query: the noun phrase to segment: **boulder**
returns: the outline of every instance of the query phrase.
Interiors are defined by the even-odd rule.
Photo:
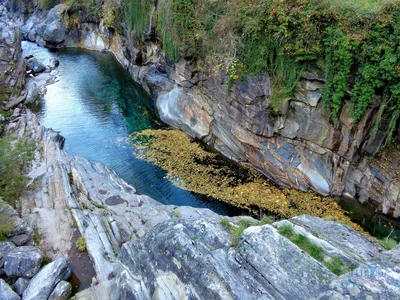
[[[20,296],[22,296],[24,292],[29,284],[29,280],[21,277],[21,278],[18,279],[13,286],[14,291]]]
[[[0,279],[0,299],[3,300],[19,300],[21,299],[12,289],[3,279]]]
[[[33,230],[28,225],[25,221],[20,218],[15,210],[9,205],[4,202],[5,201],[0,200],[0,215],[7,217],[0,221],[4,224],[11,223],[12,225],[12,229],[7,235],[16,246],[20,246],[30,244],[33,242]]]
[[[28,70],[32,70],[35,73],[40,73],[45,71],[46,70],[46,66],[37,60],[36,58],[32,57],[27,60],[27,62],[26,66]]]
[[[66,37],[67,33],[67,28],[63,21],[64,16],[67,11],[67,7],[63,4],[59,4],[51,9],[48,13],[45,20],[43,22],[36,26],[36,31],[38,36],[35,41],[38,42],[38,39],[46,42],[46,46],[52,47],[56,47],[64,41]]]
[[[8,277],[22,277],[31,278],[39,271],[44,255],[40,250],[32,246],[23,246],[12,249],[5,257],[4,260],[4,271]]]
[[[47,300],[50,295],[54,289],[60,281],[66,280],[70,277],[71,273],[69,263],[66,257],[61,258],[57,259],[44,267],[40,271],[30,282],[27,288],[23,294],[23,300]]]
[[[65,281],[61,281],[55,288],[48,299],[49,300],[68,300],[72,292],[72,286],[69,282]]]
[[[6,242],[0,242],[0,275],[1,277],[4,273],[4,268],[3,270],[4,263],[4,259],[7,254],[12,250],[16,247],[15,246],[12,242],[8,241],[4,241]]]

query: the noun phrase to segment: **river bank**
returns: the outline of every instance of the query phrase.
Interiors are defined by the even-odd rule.
[[[165,57],[161,43],[150,38],[142,42],[137,39],[137,33],[124,29],[118,34],[91,20],[84,10],[70,13],[66,6],[59,5],[49,12],[33,9],[26,15],[20,16],[28,20],[20,22],[25,39],[50,47],[79,47],[101,51],[111,51],[132,76],[154,99],[159,115],[164,122],[206,143],[228,158],[241,163],[247,163],[280,185],[292,187],[303,191],[311,189],[322,195],[343,196],[353,198],[362,203],[371,202],[383,213],[398,218],[400,190],[398,184],[398,163],[391,169],[381,168],[379,163],[369,157],[382,143],[383,135],[378,134],[374,140],[368,141],[368,133],[376,116],[376,107],[371,106],[358,124],[354,125],[345,109],[340,117],[340,126],[333,124],[323,112],[321,100],[324,83],[321,69],[311,69],[303,74],[294,97],[285,102],[276,116],[267,110],[272,87],[270,75],[265,73],[258,76],[245,78],[234,82],[229,92],[227,88],[227,76],[222,72],[212,76],[206,71],[195,70],[189,59],[182,58],[176,62],[171,62]],[[72,25],[70,19],[77,20]]]
[[[206,209],[179,206],[163,205],[147,196],[135,194],[135,189],[105,165],[74,156],[61,149],[65,139],[59,134],[40,125],[35,115],[20,102],[7,121],[6,132],[37,141],[37,152],[29,174],[31,181],[28,189],[20,200],[19,214],[41,235],[40,246],[51,257],[68,253],[72,246],[75,232],[77,228],[86,241],[87,250],[93,261],[96,274],[91,287],[75,296],[78,299],[172,299],[183,298],[206,299],[290,299],[295,293],[301,299],[350,296],[356,299],[369,297],[394,298],[399,295],[400,274],[398,256],[399,247],[387,252],[373,240],[341,224],[309,216],[303,216],[271,224],[263,224],[247,217],[226,218]],[[318,259],[299,246],[293,238],[305,239],[318,248],[320,252]],[[329,267],[335,261],[346,267],[344,274]]]

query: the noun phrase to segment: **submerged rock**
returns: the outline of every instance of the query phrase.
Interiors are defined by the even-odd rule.
[[[5,257],[4,260],[4,268],[5,272],[8,277],[22,277],[31,278],[39,271],[44,255],[40,250],[32,246],[23,246],[12,249]]]
[[[32,279],[23,294],[23,300],[47,300],[50,295],[54,289],[61,281],[66,280],[70,277],[71,273],[70,267],[67,258],[63,257],[58,259],[54,261],[42,268],[38,274]]]

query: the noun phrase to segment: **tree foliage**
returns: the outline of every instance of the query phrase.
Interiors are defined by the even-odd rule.
[[[29,167],[34,156],[35,143],[26,139],[17,139],[11,136],[7,136],[0,138],[0,197],[9,203],[12,203],[18,197],[25,187],[28,179],[25,175],[26,168]]]

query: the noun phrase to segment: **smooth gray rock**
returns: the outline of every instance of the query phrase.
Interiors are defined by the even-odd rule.
[[[0,299],[3,300],[19,300],[21,299],[12,289],[3,279],[0,279]]]
[[[244,231],[237,248],[230,248],[231,236],[217,219],[197,218],[192,219],[171,221],[157,225],[139,240],[127,243],[123,246],[119,256],[120,264],[116,265],[115,271],[118,288],[117,298],[124,299],[138,298],[173,299],[184,297],[196,299],[263,299],[289,299],[295,293],[299,299],[308,299],[326,290],[334,275],[318,262],[310,257],[281,235],[272,226],[252,227]]]
[[[69,282],[65,281],[61,281],[61,282],[57,284],[57,285],[49,297],[48,300],[68,300],[72,292],[72,286]]]
[[[369,261],[375,258],[383,249],[378,243],[359,232],[354,230],[347,226],[333,221],[327,221],[320,218],[307,215],[302,215],[302,216],[291,218],[290,222],[303,227],[309,231],[314,233],[319,237],[329,242],[330,244],[342,249],[345,252],[361,261]]]
[[[46,42],[46,46],[51,47],[57,47],[57,45],[61,43],[66,39],[67,29],[65,24],[63,18],[67,11],[67,7],[63,4],[59,4],[51,9],[47,14],[45,20],[39,24],[35,26],[36,30],[38,36]]]
[[[35,73],[40,73],[46,70],[46,66],[42,63],[37,60],[36,58],[32,57],[27,60],[27,65],[26,65],[28,70],[32,70]]]
[[[23,293],[26,289],[29,284],[30,280],[21,277],[21,278],[18,279],[13,286],[13,288],[18,295],[21,296],[23,295]]]
[[[4,263],[4,259],[7,254],[16,247],[12,242],[8,241],[3,241],[5,242],[0,242],[0,277],[1,275]]]
[[[33,278],[31,280],[27,288],[23,294],[23,300],[47,300],[50,295],[54,289],[60,281],[67,280],[70,276],[71,272],[69,264],[67,258],[63,257],[58,259],[54,261],[42,268],[38,274]]]
[[[39,271],[44,255],[40,250],[32,246],[23,246],[12,249],[5,257],[4,260],[4,270],[8,277],[22,277],[31,278]]]
[[[1,221],[5,224],[10,222],[12,225],[12,230],[7,235],[16,246],[19,246],[32,244],[33,240],[33,230],[28,225],[25,221],[20,218],[15,210],[9,205],[4,202],[5,201],[0,200],[0,215],[8,217]]]

